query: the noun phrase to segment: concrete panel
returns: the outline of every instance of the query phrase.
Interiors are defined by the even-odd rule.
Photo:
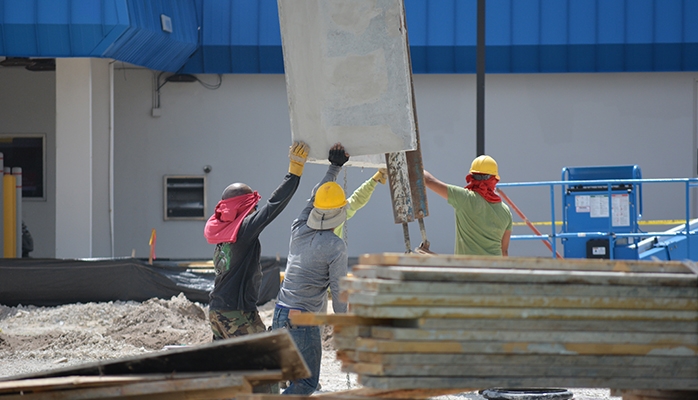
[[[293,140],[302,140],[310,145],[310,162],[326,162],[327,152],[334,143],[341,142],[352,157],[349,165],[372,166],[384,165],[384,153],[416,149],[416,128],[410,64],[403,2],[399,0],[278,0],[291,128]],[[372,157],[355,157],[376,155]]]

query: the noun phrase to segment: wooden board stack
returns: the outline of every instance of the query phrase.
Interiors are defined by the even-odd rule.
[[[346,371],[357,373],[361,384],[375,389],[480,389],[496,387],[515,388],[538,387],[638,389],[698,391],[698,276],[693,265],[679,262],[647,262],[623,260],[504,258],[457,256],[429,256],[386,253],[362,256],[359,263],[342,283],[343,297],[350,305],[351,315],[340,316],[301,315],[295,322],[334,324],[337,355]]]

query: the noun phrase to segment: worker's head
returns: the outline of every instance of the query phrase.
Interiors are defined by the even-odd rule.
[[[333,229],[342,224],[346,219],[346,211],[347,201],[343,189],[335,182],[326,182],[318,188],[313,204],[314,207],[309,216],[307,224],[312,229],[322,230]]]
[[[491,157],[487,155],[481,155],[473,160],[471,166],[469,173],[471,174],[475,180],[487,180],[490,176],[494,176],[497,180],[501,180],[498,174],[498,166],[495,160]]]
[[[252,189],[247,185],[243,183],[233,183],[228,186],[223,192],[222,196],[222,200],[224,200],[242,195],[253,193]]]

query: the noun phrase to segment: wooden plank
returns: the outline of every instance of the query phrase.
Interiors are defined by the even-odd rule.
[[[426,399],[438,396],[460,393],[463,390],[445,389],[416,389],[394,390],[383,390],[367,388],[358,388],[353,390],[325,393],[320,393],[306,396],[300,395],[283,395],[261,394],[241,394],[236,397],[237,400],[300,400],[321,398],[325,400],[342,399],[342,400],[351,399]],[[476,389],[469,389],[472,391],[478,390]]]
[[[369,398],[398,399],[428,399],[434,397],[458,393],[462,392],[462,390],[456,391],[452,389],[418,389],[390,390],[388,391],[369,388],[359,388],[340,392],[319,394],[315,396],[318,397],[327,398],[328,396],[339,395],[348,395],[355,396],[355,398]],[[470,392],[478,389],[468,389]]]
[[[74,376],[51,378],[44,378],[13,381],[0,382],[0,394],[9,393],[17,393],[22,391],[51,390],[80,387],[101,386],[112,384],[119,384],[137,381],[145,381],[163,379],[163,375],[159,375],[149,376],[145,375],[143,376]]]
[[[612,390],[611,396],[622,396],[622,400],[694,400],[698,399],[698,391],[687,391],[653,390]]]
[[[670,369],[658,369],[652,366],[619,368],[614,366],[596,365],[583,367],[574,365],[562,366],[554,364],[544,365],[472,364],[466,367],[459,365],[440,364],[434,365],[429,363],[421,364],[392,364],[355,363],[343,365],[343,371],[362,375],[400,377],[406,376],[417,377],[461,376],[466,377],[498,377],[584,377],[588,378],[611,377],[617,378],[682,379],[696,379],[696,371],[678,366]]]
[[[508,319],[569,319],[573,320],[586,319],[631,320],[680,321],[698,321],[698,311],[678,311],[594,309],[544,308],[516,308],[494,307],[427,307],[405,306],[369,306],[352,304],[351,308],[354,314],[369,318],[402,318],[406,319],[423,318],[485,318]]]
[[[586,319],[582,320],[562,319],[479,319],[475,318],[470,319],[422,318],[411,320],[405,320],[405,327],[417,327],[427,329],[453,329],[476,330],[501,330],[524,331],[583,331],[632,332],[694,333],[698,332],[698,321],[687,321],[627,320],[600,320]]]
[[[698,311],[698,299],[634,298],[623,298],[607,296],[592,297],[584,296],[546,296],[532,295],[522,296],[501,294],[479,295],[466,294],[462,295],[424,294],[411,295],[407,294],[386,294],[352,293],[348,295],[348,302],[353,305],[388,306],[433,306],[456,307],[511,307],[558,308],[616,309],[675,310]]]
[[[360,278],[379,279],[388,279],[404,281],[459,282],[523,283],[548,284],[574,284],[607,285],[689,287],[698,287],[698,276],[691,274],[669,273],[644,273],[597,271],[570,271],[513,269],[423,267],[355,265],[352,270],[353,275]]]
[[[371,326],[353,325],[354,326],[345,325],[340,326],[333,326],[333,332],[335,336],[339,335],[345,337],[349,337],[353,338],[361,336],[362,337],[371,337]]]
[[[607,355],[594,356],[590,355],[557,355],[535,354],[477,354],[471,353],[449,354],[421,353],[381,353],[354,351],[338,352],[338,358],[342,357],[359,362],[379,364],[418,364],[471,366],[480,365],[542,366],[553,365],[564,367],[586,367],[602,365],[608,367],[619,369],[624,368],[649,367],[656,369],[668,369],[683,368],[694,371],[698,371],[698,357],[657,356],[631,356],[619,355],[615,356]]]
[[[441,340],[478,341],[504,341],[549,342],[572,343],[576,342],[595,343],[626,343],[649,344],[698,345],[698,332],[694,334],[648,333],[607,332],[579,331],[575,332],[522,331],[496,331],[447,330],[373,327],[362,331],[350,331],[346,337],[372,337],[378,339],[401,341],[437,341]],[[344,335],[344,332],[335,332],[336,335]]]
[[[355,343],[355,349],[361,351],[387,353],[484,353],[507,354],[545,354],[578,355],[660,355],[692,357],[698,355],[698,345],[646,344],[631,344],[615,343],[611,344],[597,343],[524,342],[520,341],[508,342],[482,341],[390,341],[367,338],[356,338]]]
[[[352,314],[325,314],[301,313],[297,314],[291,315],[291,323],[295,325],[308,325],[312,326],[325,325],[341,326],[346,325],[371,325],[390,324],[391,321],[384,319],[376,319],[363,317]]]
[[[128,375],[157,373],[222,372],[260,370],[282,370],[282,380],[293,380],[310,376],[310,372],[288,332],[284,329],[265,332],[198,345],[128,357],[114,360],[103,361],[14,376],[0,378],[0,381],[80,375],[100,376],[109,375]]]
[[[691,270],[685,263],[676,261],[664,261],[658,262],[627,260],[578,259],[533,258],[517,257],[493,257],[481,256],[447,255],[426,256],[415,254],[393,253],[383,253],[381,254],[364,254],[359,259],[359,264],[366,265],[376,265],[391,266],[396,265],[430,267],[452,267],[520,269],[536,269],[580,271],[600,271],[673,273],[692,274]]]
[[[150,397],[161,398],[165,395],[169,398],[208,399],[219,397],[232,397],[241,392],[251,392],[252,387],[241,374],[228,373],[211,376],[186,378],[181,379],[177,378],[148,381],[135,381],[123,382],[116,385],[85,387],[73,389],[53,390],[46,392],[40,391],[29,393],[23,391],[17,394],[9,394],[1,396],[3,400],[72,400],[107,398],[126,398],[131,397],[146,398]]]
[[[575,388],[600,388],[611,387],[629,389],[643,389],[698,390],[698,379],[681,379],[667,380],[662,378],[658,379],[636,378],[621,378],[617,379],[612,377],[600,378],[563,378],[533,377],[529,378],[515,377],[475,378],[451,377],[382,377],[359,375],[359,383],[367,387],[378,389],[398,389],[421,388],[425,389],[464,388],[476,387],[480,388],[503,387],[554,387]]]
[[[352,276],[341,279],[340,288],[345,292],[356,292],[390,294],[454,294],[464,295],[471,294],[489,295],[494,294],[504,294],[520,296],[586,296],[595,297],[602,296],[617,297],[662,298],[679,298],[698,299],[698,287],[657,287],[635,286],[583,285],[572,284],[562,285],[552,285],[528,283],[518,284],[513,283],[429,282],[412,281],[404,282],[381,279],[371,279]]]

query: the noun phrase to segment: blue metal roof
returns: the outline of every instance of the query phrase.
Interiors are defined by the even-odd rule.
[[[198,25],[194,1],[168,0],[0,0],[0,55],[15,57],[104,57],[128,62],[157,70],[175,71],[183,65],[198,47]],[[172,26],[172,33],[164,32],[161,25],[161,15],[169,16]]]
[[[276,0],[0,0],[0,55],[34,57],[109,57],[154,69],[187,73],[283,73],[283,62]],[[667,71],[698,71],[698,0],[487,0],[486,35],[488,73],[589,72]],[[477,0],[405,0],[413,73],[475,73]],[[161,29],[160,14],[171,16],[173,32],[168,34]]]
[[[488,73],[592,72],[662,71],[698,71],[698,0],[486,0],[486,68]],[[276,0],[198,0],[202,2],[203,28],[202,45],[182,71],[191,73],[283,73],[283,63]],[[477,0],[404,0],[413,73],[476,73],[476,28]]]

